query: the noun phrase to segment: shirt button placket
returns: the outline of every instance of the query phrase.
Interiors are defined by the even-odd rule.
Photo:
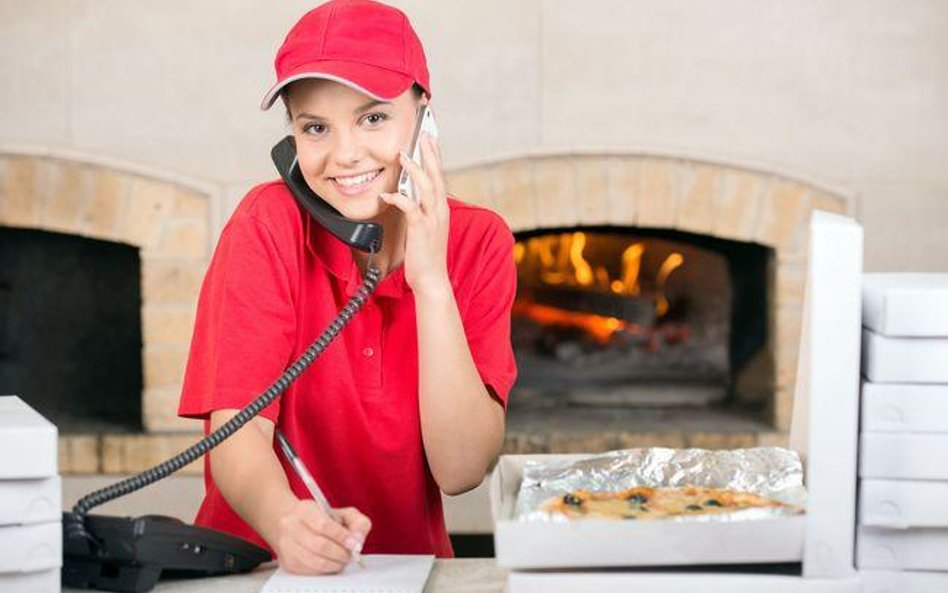
[[[362,348],[363,368],[366,372],[366,379],[372,384],[380,387],[382,382],[380,354],[377,346],[381,344],[382,322],[382,314],[378,304],[370,301],[366,306],[364,313],[368,318],[368,330],[365,335],[366,341]]]

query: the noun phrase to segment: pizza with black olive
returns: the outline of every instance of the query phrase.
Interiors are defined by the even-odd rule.
[[[616,492],[597,492],[580,489],[549,500],[543,506],[543,510],[564,515],[570,518],[595,518],[637,520],[659,519],[673,517],[727,513],[752,508],[784,508],[791,511],[802,511],[797,507],[756,494],[726,489],[687,486],[679,488],[665,488],[635,487]]]

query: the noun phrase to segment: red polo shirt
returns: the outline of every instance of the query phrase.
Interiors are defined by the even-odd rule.
[[[400,267],[382,280],[372,298],[320,357],[285,393],[261,413],[281,427],[334,506],[355,506],[374,522],[364,548],[367,553],[432,553],[445,558],[453,555],[444,524],[440,492],[427,465],[422,442],[418,404],[418,354],[414,298]],[[202,288],[179,409],[180,416],[207,419],[211,410],[244,407],[263,391],[310,345],[362,283],[350,249],[302,212],[283,183],[273,181],[250,190],[224,228]],[[517,285],[511,233],[501,218],[487,210],[451,200],[447,266],[472,356],[482,378],[504,405],[516,373],[510,338],[510,310]],[[212,481],[208,455],[205,462],[206,495],[194,523],[231,533],[266,547],[264,540],[232,510]],[[308,497],[307,490],[279,455],[296,496]]]

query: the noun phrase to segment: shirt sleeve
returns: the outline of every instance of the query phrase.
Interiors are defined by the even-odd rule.
[[[484,384],[488,387],[492,395],[506,408],[509,392],[516,378],[517,372],[511,341],[511,311],[516,293],[517,281],[516,267],[513,256],[513,235],[500,217],[494,215],[490,218],[494,221],[487,229],[479,258],[482,262],[477,274],[477,281],[473,287],[469,305],[463,317],[465,331],[471,355]]]
[[[290,246],[278,244],[269,230],[260,220],[246,213],[237,213],[223,231],[202,286],[178,413],[183,417],[207,419],[211,411],[229,408],[243,408],[266,390],[283,371],[289,362],[295,342],[296,324]],[[262,410],[261,415],[275,422],[279,414],[279,400]]]

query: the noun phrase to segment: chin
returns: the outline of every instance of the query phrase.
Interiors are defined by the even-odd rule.
[[[360,200],[352,200],[351,198],[333,206],[346,218],[359,221],[371,221],[379,218],[390,206],[379,198]]]

